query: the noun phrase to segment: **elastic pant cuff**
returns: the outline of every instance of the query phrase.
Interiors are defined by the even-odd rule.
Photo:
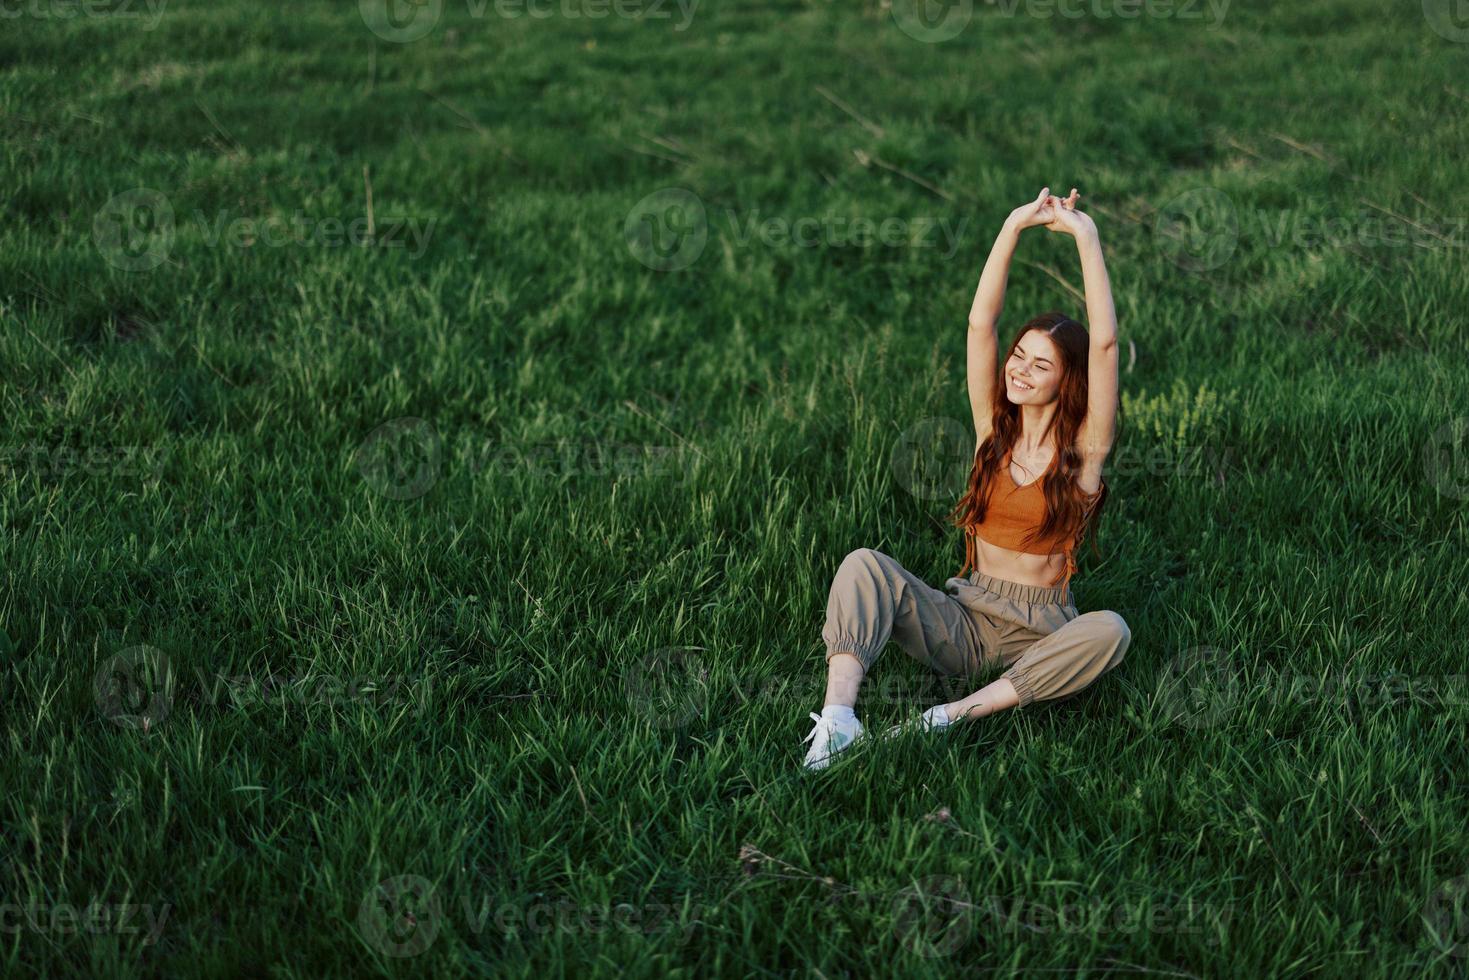
[[[848,647],[831,646],[826,649],[825,662],[829,664],[832,657],[838,654],[847,654],[855,657],[861,665],[865,675],[870,669],[873,658],[869,655]]]
[[[1025,707],[1035,700],[1035,692],[1026,673],[1017,666],[1013,666],[1002,674],[1003,678],[1010,681],[1019,696],[1019,707]]]

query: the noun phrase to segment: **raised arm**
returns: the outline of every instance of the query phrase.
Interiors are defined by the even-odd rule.
[[[1117,324],[1110,282],[1095,224],[1089,216],[1073,209],[1078,193],[1074,190],[1065,202],[1051,197],[1052,220],[1048,227],[1075,236],[1081,262],[1085,294],[1089,337],[1087,414],[1077,438],[1077,449],[1082,458],[1082,470],[1078,482],[1084,492],[1092,493],[1099,489],[1103,465],[1114,441],[1119,394]]]
[[[997,377],[997,342],[996,329],[1003,305],[1010,265],[1021,231],[1028,227],[1045,224],[1053,220],[1048,188],[1043,188],[1036,199],[1017,208],[1006,219],[992,247],[982,272],[969,314],[966,350],[967,388],[976,435],[976,449],[990,433],[993,392]]]

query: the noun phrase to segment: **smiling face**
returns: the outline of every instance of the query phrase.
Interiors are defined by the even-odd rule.
[[[1059,394],[1063,371],[1061,354],[1054,342],[1044,332],[1033,330],[1022,335],[1004,366],[1005,389],[1008,400],[1016,405],[1044,405],[1056,400]]]

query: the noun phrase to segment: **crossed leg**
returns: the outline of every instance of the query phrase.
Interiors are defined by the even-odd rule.
[[[1024,649],[999,679],[961,700],[945,705],[945,712],[951,720],[980,718],[998,711],[1039,700],[1057,700],[1074,696],[1122,661],[1131,638],[1130,629],[1119,614],[1109,611],[1095,611],[1079,615],[1054,631],[1036,640]]]
[[[973,719],[1038,700],[1064,699],[1079,692],[1122,661],[1131,638],[1127,623],[1115,612],[1099,611],[1078,615],[1047,635],[1020,634],[1021,644],[1007,643],[1012,649],[984,649],[978,614],[951,595],[931,587],[887,555],[870,549],[857,549],[844,558],[830,589],[823,639],[827,648],[828,675],[825,704],[854,706],[861,683],[889,639],[940,673],[974,675],[986,662],[997,659],[1008,664],[1003,676],[964,698],[943,706],[949,720]]]

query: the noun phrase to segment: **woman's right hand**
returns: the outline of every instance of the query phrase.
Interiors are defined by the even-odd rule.
[[[1027,228],[1051,223],[1055,217],[1053,207],[1048,201],[1050,187],[1044,187],[1035,199],[1014,209],[1006,220],[1005,225],[1018,232]]]

